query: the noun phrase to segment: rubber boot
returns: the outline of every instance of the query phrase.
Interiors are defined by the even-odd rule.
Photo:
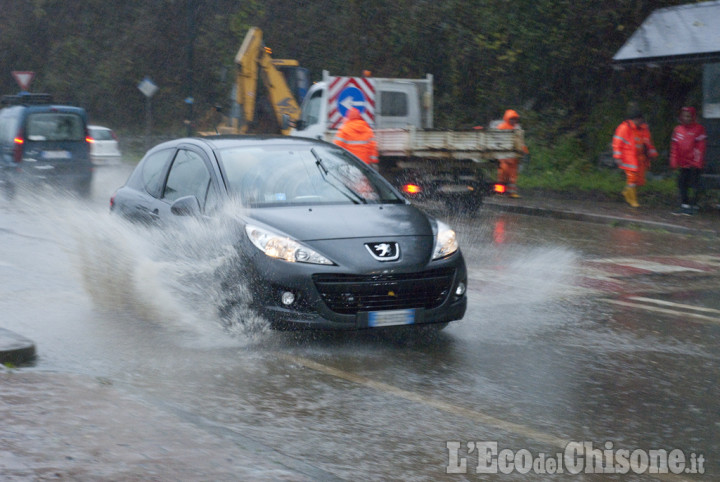
[[[637,200],[637,191],[636,187],[633,186],[628,188],[628,193],[626,196],[626,200],[629,196],[629,198],[628,202],[631,207],[636,208],[640,206]]]
[[[622,191],[622,194],[624,198],[628,204],[632,205],[630,194],[630,191],[631,187],[626,185]]]

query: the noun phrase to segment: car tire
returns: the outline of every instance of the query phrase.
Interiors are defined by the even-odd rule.
[[[91,180],[86,180],[88,181],[83,181],[78,183],[75,187],[75,191],[81,198],[86,199],[90,197],[92,189],[92,184]]]
[[[9,181],[6,180],[3,185],[3,188],[4,194],[7,200],[10,201],[14,200],[17,194],[17,190],[16,186],[13,182]]]

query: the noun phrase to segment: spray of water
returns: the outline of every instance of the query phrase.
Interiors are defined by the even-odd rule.
[[[41,198],[27,193],[14,200],[14,208],[33,217],[34,221],[44,226],[69,255],[77,276],[99,311],[124,313],[140,319],[197,330],[220,326],[227,332],[246,337],[255,337],[268,331],[268,323],[249,307],[251,300],[247,279],[239,269],[239,252],[235,249],[238,233],[238,223],[232,221],[232,216],[220,216],[210,220],[184,219],[179,225],[162,228],[134,224],[110,213],[105,206],[98,206],[65,193],[45,193]]]

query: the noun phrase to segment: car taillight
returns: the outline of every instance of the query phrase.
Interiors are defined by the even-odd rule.
[[[23,145],[25,141],[24,136],[21,131],[13,140],[14,144],[13,159],[14,162],[19,163],[22,161],[23,151]]]
[[[419,186],[415,184],[406,184],[402,186],[402,191],[409,194],[417,194],[421,192],[422,192],[422,188]]]
[[[113,138],[115,141],[119,141],[118,137],[114,131],[111,131],[111,134]]]
[[[114,208],[115,200],[115,196],[117,195],[113,195],[110,199],[110,210],[112,211]]]
[[[506,191],[506,186],[503,184],[494,184],[494,192],[500,194],[504,194]]]
[[[89,136],[86,137],[86,142],[91,144],[95,142],[94,138],[93,138]]]

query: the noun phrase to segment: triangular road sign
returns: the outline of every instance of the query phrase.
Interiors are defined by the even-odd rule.
[[[22,90],[24,91],[28,90],[28,88],[34,77],[35,72],[29,71],[12,71],[12,75]]]

